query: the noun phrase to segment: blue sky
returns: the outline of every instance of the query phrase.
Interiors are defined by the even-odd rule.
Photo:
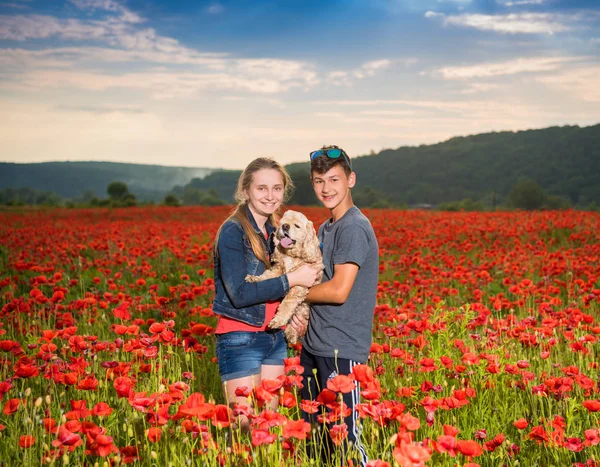
[[[457,135],[571,124],[588,125],[600,122],[600,2],[547,0],[296,0],[170,1],[112,0],[0,0],[0,119],[1,160],[23,162],[58,160],[100,160],[205,167],[242,168],[256,156],[271,156],[284,163],[306,160],[308,152],[323,144],[339,144],[353,157],[386,148],[435,143]]]

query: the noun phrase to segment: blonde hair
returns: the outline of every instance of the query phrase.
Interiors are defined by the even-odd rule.
[[[239,177],[234,197],[237,203],[233,211],[217,231],[214,244],[214,251],[218,258],[218,242],[222,227],[228,221],[233,219],[240,223],[250,243],[253,252],[256,257],[265,264],[265,268],[270,268],[270,264],[268,254],[264,247],[264,242],[254,228],[249,218],[249,212],[248,199],[246,198],[245,191],[250,189],[254,173],[264,169],[276,170],[282,175],[284,188],[283,202],[286,202],[289,198],[293,189],[293,183],[291,178],[287,172],[279,163],[272,159],[262,157],[256,159],[249,163]],[[268,220],[272,225],[277,226],[279,219],[279,214],[277,211],[269,216]]]

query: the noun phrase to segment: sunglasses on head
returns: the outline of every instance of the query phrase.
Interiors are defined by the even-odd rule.
[[[310,153],[310,159],[311,161],[320,156],[325,155],[331,159],[337,159],[341,156],[343,156],[346,162],[351,169],[352,165],[346,153],[342,149],[336,148],[331,149],[321,149],[314,151]]]

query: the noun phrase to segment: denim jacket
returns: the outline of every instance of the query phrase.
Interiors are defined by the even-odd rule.
[[[243,322],[250,325],[260,327],[265,323],[266,301],[281,299],[289,290],[289,283],[286,275],[255,283],[249,283],[245,281],[246,274],[259,275],[265,271],[265,264],[254,255],[248,239],[240,223],[234,219],[229,219],[222,227],[217,244],[218,254],[214,256],[214,271],[215,297],[212,308],[214,313]],[[249,209],[248,216],[255,230],[264,241],[267,251],[271,250],[269,241],[265,240]],[[275,229],[268,221],[266,227],[269,238]]]

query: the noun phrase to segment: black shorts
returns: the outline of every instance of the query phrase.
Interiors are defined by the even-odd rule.
[[[346,425],[348,431],[347,442],[338,447],[334,445],[328,433],[320,433],[308,442],[309,455],[322,458],[326,465],[332,462],[333,456],[340,452],[343,459],[350,457],[356,461],[359,465],[366,466],[368,458],[361,440],[361,424],[355,407],[360,401],[360,386],[357,381],[355,390],[343,394],[343,401],[352,412],[349,416],[345,417],[343,421]],[[303,400],[315,400],[323,388],[327,388],[327,381],[338,375],[347,375],[351,374],[353,367],[361,363],[346,359],[337,357],[323,357],[312,354],[303,348],[301,353],[300,364],[304,368],[303,377],[303,386],[301,396]],[[321,412],[309,414],[303,411],[303,418],[314,426],[323,426],[316,420]]]

